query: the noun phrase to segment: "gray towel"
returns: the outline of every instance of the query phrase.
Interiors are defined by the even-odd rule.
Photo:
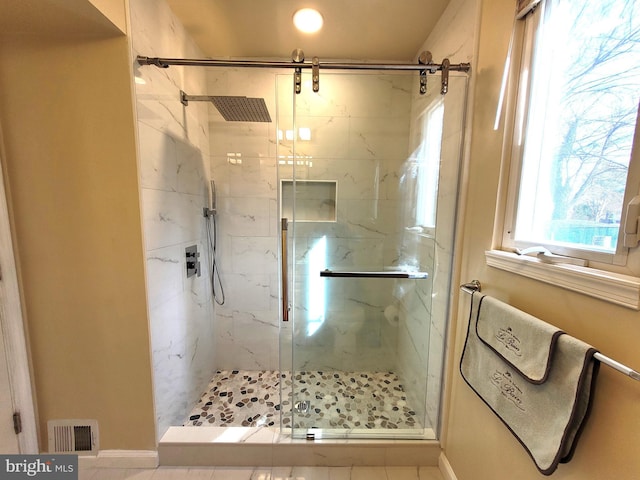
[[[559,329],[494,298],[486,296],[482,299],[482,314],[477,316],[476,327],[476,333],[479,339],[531,382],[538,384],[542,383],[547,379],[551,364],[550,360],[558,338],[564,333]]]
[[[599,363],[593,360],[595,349],[583,342],[540,320],[496,299],[475,293],[472,298],[468,332],[460,364],[460,371],[465,381],[502,421],[524,447],[541,473],[548,475],[553,473],[560,462],[565,463],[571,459],[581,430],[587,417]]]

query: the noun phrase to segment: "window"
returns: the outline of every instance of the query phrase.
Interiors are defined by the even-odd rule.
[[[539,245],[553,254],[588,260],[590,266],[639,275],[629,264],[629,251],[620,232],[624,227],[627,204],[638,194],[640,157],[640,138],[635,138],[640,96],[640,3],[636,0],[604,0],[580,2],[573,0],[544,0],[517,25],[511,61],[511,82],[515,107],[509,124],[511,173],[503,235],[503,249],[516,250]]]
[[[440,98],[427,108],[420,118],[420,122],[422,126],[421,141],[416,155],[418,171],[417,176],[417,190],[415,224],[426,230],[435,230],[436,220],[437,196],[444,116],[444,100]]]

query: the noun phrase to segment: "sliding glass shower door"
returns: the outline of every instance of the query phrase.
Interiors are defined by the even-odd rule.
[[[451,77],[447,97],[440,95],[439,77],[431,77],[427,95],[420,95],[417,73],[321,73],[319,92],[313,92],[310,75],[302,75],[301,94],[294,94],[291,75],[279,76],[277,84],[278,185],[281,235],[283,319],[281,323],[282,425],[297,437],[434,438],[437,428],[449,274],[466,78]],[[444,221],[447,232],[439,232],[439,221]],[[441,200],[445,191],[449,196],[448,203]],[[432,300],[442,295],[439,307]]]

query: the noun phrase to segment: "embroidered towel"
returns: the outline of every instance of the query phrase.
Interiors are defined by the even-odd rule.
[[[511,306],[491,297],[485,296],[481,301],[482,309],[476,320],[476,334],[481,341],[532,383],[544,383],[549,373],[551,356],[559,336],[564,333],[559,329]]]
[[[496,299],[475,293],[472,297],[468,331],[460,364],[460,371],[465,381],[502,421],[530,455],[539,471],[545,475],[553,474],[560,462],[565,463],[571,459],[588,413],[599,363],[593,360],[595,349],[583,342],[542,321]]]

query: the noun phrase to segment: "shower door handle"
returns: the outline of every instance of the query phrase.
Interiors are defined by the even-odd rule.
[[[428,279],[428,272],[410,271],[334,271],[326,269],[320,272],[320,277],[352,278],[381,278],[404,279]]]
[[[288,222],[288,218],[281,218],[281,261],[282,303],[282,318],[285,322],[289,321],[289,312],[288,289],[288,261],[287,244]]]

